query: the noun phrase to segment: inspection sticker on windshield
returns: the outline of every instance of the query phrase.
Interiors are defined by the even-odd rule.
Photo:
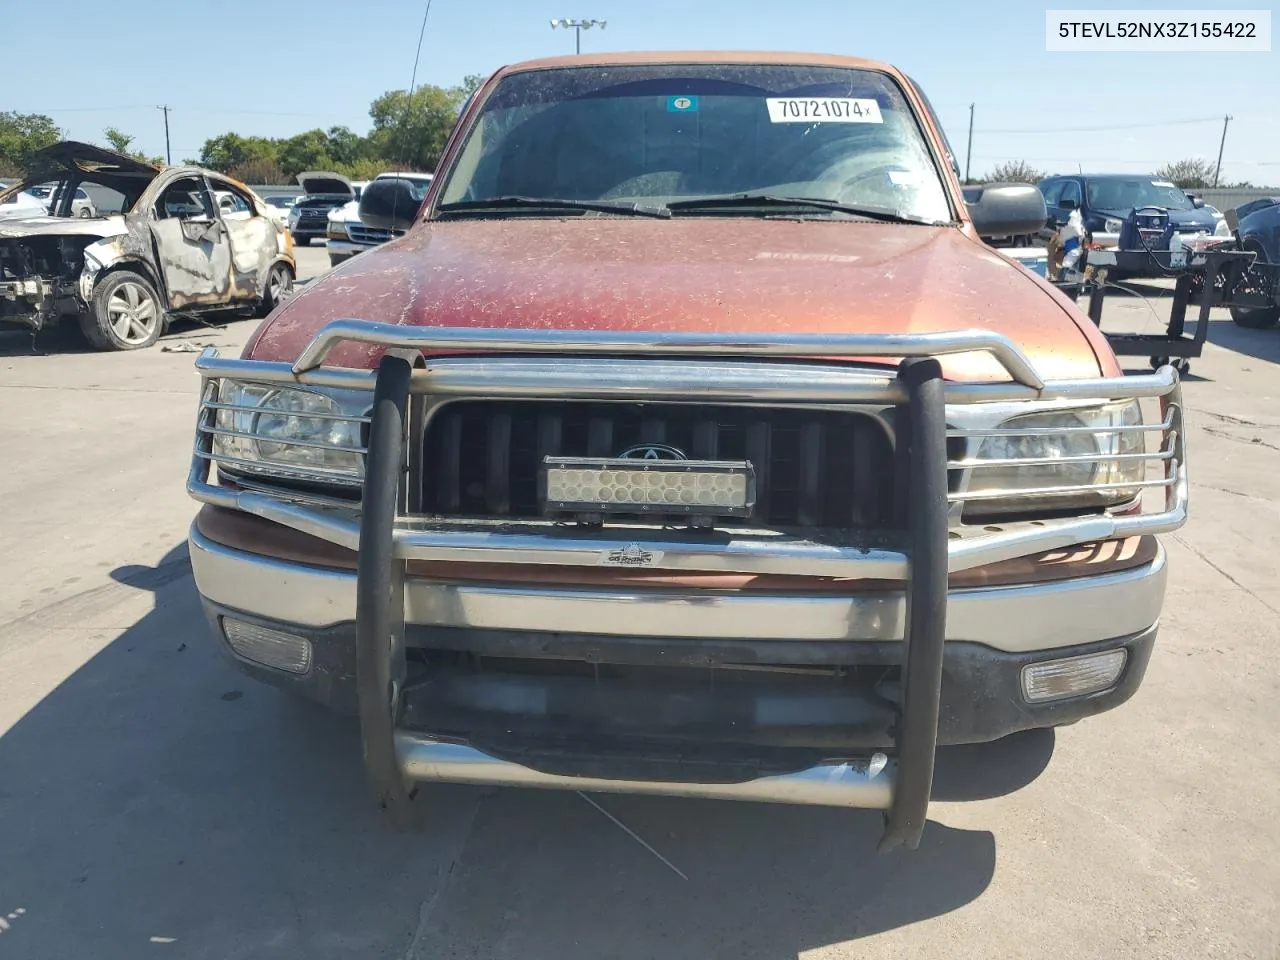
[[[817,98],[766,98],[770,121],[774,123],[800,123],[823,122],[854,123],[883,123],[879,103],[873,99],[821,97]]]

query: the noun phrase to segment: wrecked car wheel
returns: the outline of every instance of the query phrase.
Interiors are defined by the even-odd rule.
[[[294,280],[292,272],[286,264],[278,263],[272,267],[268,277],[264,295],[262,300],[261,311],[263,316],[267,315],[283,300],[292,292]]]
[[[90,344],[100,350],[130,350],[151,346],[160,337],[164,324],[164,316],[159,297],[151,283],[140,274],[126,270],[111,274],[99,283],[93,294],[90,312],[80,316],[81,328]]]

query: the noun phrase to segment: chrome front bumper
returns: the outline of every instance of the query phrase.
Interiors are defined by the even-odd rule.
[[[568,776],[546,773],[492,756],[463,744],[444,742],[402,732],[396,735],[395,748],[402,769],[416,780],[638,794],[888,810],[892,801],[896,764],[883,753],[875,753],[865,759],[820,765],[792,773],[760,777],[749,781],[727,783],[663,782]]]
[[[437,581],[407,577],[404,584],[404,621],[410,625],[480,630],[522,630],[654,638],[899,642],[904,635],[906,608],[905,590],[861,593],[851,584],[850,594],[689,591],[662,589],[595,589]],[[1036,584],[952,590],[948,596],[946,638],[952,641],[969,641],[1009,653],[1033,652],[1103,641],[1144,630],[1158,621],[1166,589],[1167,565],[1163,547],[1152,564],[1122,572]],[[272,622],[308,629],[355,622],[357,573],[258,556],[211,541],[193,523],[189,537],[190,558],[198,591],[209,602]]]

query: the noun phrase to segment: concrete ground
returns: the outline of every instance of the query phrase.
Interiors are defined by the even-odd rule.
[[[683,878],[578,795],[455,787],[426,789],[429,826],[409,837],[390,833],[366,798],[355,725],[240,677],[214,650],[197,605],[183,540],[194,507],[184,493],[198,381],[190,354],[170,352],[28,354],[25,337],[0,339],[0,804],[0,958],[236,958],[758,958],[1280,958],[1280,746],[1280,587],[1276,546],[1280,541],[1280,331],[1247,331],[1215,318],[1209,344],[1186,384],[1194,488],[1192,522],[1170,539],[1172,582],[1162,634],[1143,689],[1120,710],[1060,731],[941,753],[931,822],[919,852],[877,856],[878,814],[610,795],[594,799],[682,873]],[[163,344],[192,340],[236,351],[255,323],[241,320],[223,330],[177,329]],[[1111,302],[1106,323],[1158,328],[1145,304]],[[324,268],[324,249],[301,250],[305,274]]]

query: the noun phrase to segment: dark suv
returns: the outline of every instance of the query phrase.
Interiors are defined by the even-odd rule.
[[[1080,209],[1086,229],[1094,242],[1106,246],[1117,246],[1123,222],[1135,208],[1154,206],[1167,209],[1171,231],[1193,234],[1202,231],[1213,234],[1216,228],[1215,218],[1199,199],[1193,200],[1172,182],[1149,176],[1128,174],[1091,174],[1083,175],[1050,176],[1037,184],[1045,198],[1049,229],[1064,224],[1073,209]],[[1161,249],[1168,249],[1167,235],[1161,243]]]

